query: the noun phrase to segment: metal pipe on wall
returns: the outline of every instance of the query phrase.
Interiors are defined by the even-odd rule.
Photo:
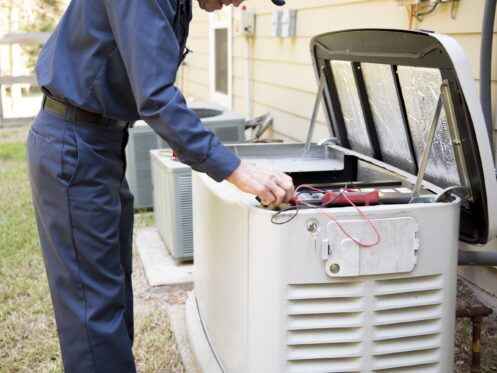
[[[481,338],[482,324],[483,318],[488,316],[494,312],[490,308],[483,306],[471,306],[464,304],[456,310],[456,318],[470,318],[472,322],[473,326],[472,335],[473,338],[472,343],[472,352],[471,373],[479,373],[482,371],[481,366]]]
[[[458,255],[458,265],[464,266],[469,265],[497,266],[497,252],[477,251],[471,251],[459,250]]]
[[[480,70],[480,96],[483,112],[492,149],[492,155],[494,150],[493,141],[492,101],[491,88],[492,49],[493,43],[493,33],[497,0],[486,0],[484,9],[482,31],[481,47]]]
[[[251,63],[250,59],[251,55],[251,44],[250,46],[251,38],[248,36],[246,36],[246,48],[245,71],[245,113],[246,121],[252,117],[251,102]]]

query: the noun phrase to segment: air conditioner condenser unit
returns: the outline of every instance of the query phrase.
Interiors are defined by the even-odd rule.
[[[178,260],[184,261],[193,259],[193,232],[192,209],[192,169],[173,157],[171,149],[166,150],[152,150],[150,153],[152,165],[152,173],[155,223],[160,236],[173,257]]]
[[[135,209],[153,207],[153,198],[150,155],[150,150],[169,148],[169,145],[163,140],[143,121],[138,121],[133,128],[130,129],[128,145],[126,148],[127,164],[128,166],[126,175],[131,190],[135,197]],[[238,115],[222,106],[212,102],[206,102],[201,101],[189,103],[189,107],[198,115],[205,127],[211,129],[222,142],[239,142],[244,140],[244,129],[245,121],[243,117]]]
[[[472,245],[483,244],[497,234],[497,188],[489,141],[470,66],[460,46],[452,38],[432,33],[376,29],[334,32],[313,37],[311,48],[316,73],[323,88],[323,104],[333,139],[308,148],[302,144],[236,144],[230,148],[245,161],[276,166],[289,174],[300,189],[294,204],[282,210],[262,206],[250,195],[241,192],[227,182],[216,183],[203,174],[193,173],[195,287],[186,307],[187,325],[195,356],[202,369],[207,372],[453,372],[457,254],[460,241]]]
[[[151,172],[149,151],[152,149],[157,149],[169,147],[144,121],[138,121],[129,131],[129,137],[128,144],[126,148],[126,156],[127,164],[126,177],[128,181],[130,189],[134,196],[134,209],[144,209],[152,207],[153,198],[152,193]]]

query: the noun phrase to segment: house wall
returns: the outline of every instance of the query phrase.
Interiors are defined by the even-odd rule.
[[[209,98],[209,15],[198,7],[198,3],[194,0],[194,16],[190,26],[189,36],[187,44],[192,51],[187,57],[178,72],[177,83],[185,97],[200,100],[208,100]]]
[[[274,131],[270,136],[291,140],[305,140],[317,88],[309,51],[309,40],[316,34],[342,29],[365,28],[392,28],[407,29],[409,25],[408,10],[391,0],[287,0],[287,7],[297,9],[297,36],[293,38],[277,38],[272,36],[271,21],[273,11],[278,9],[267,0],[251,0],[244,3],[256,13],[256,36],[250,41],[251,81],[251,107],[253,116],[271,112],[274,118]],[[459,41],[467,53],[477,88],[479,83],[480,42],[484,0],[460,0],[455,19],[451,18],[452,4],[443,4],[433,13],[425,17],[421,23],[414,19],[411,28],[420,28],[447,34]],[[178,84],[183,90],[186,97],[209,100],[209,16],[199,9],[195,1],[193,20],[188,45],[194,52],[187,60],[187,64],[180,69]],[[245,114],[245,74],[246,38],[237,35],[233,40],[233,86],[232,109],[241,114]],[[478,271],[473,268],[461,269],[460,273],[481,287],[487,292],[496,295],[497,271],[493,268],[482,269]],[[497,103],[497,46],[493,50],[492,90],[493,98]],[[314,140],[322,139],[329,136],[324,117],[320,112]],[[489,246],[497,251],[496,240]],[[494,138],[497,127],[494,119]],[[493,104],[493,119],[496,110]]]
[[[303,140],[306,134],[317,88],[312,66],[309,50],[310,39],[317,34],[335,30],[357,28],[409,28],[409,19],[406,7],[397,5],[395,0],[287,0],[287,7],[297,9],[297,36],[293,38],[277,38],[272,36],[271,25],[272,12],[277,9],[269,0],[251,0],[246,2],[247,6],[256,12],[256,36],[251,42],[251,102],[253,114],[257,115],[270,111],[274,117],[275,136],[298,140]],[[475,76],[475,84],[479,86],[479,69],[481,26],[484,4],[484,0],[460,0],[455,21],[451,17],[451,4],[443,4],[433,13],[425,17],[421,23],[414,19],[411,28],[421,28],[447,34],[458,40],[466,51]],[[187,65],[182,67],[178,76],[178,83],[187,97],[199,99],[209,99],[209,16],[194,3],[194,19],[191,26],[189,47],[195,52],[187,58]],[[244,114],[246,38],[236,35],[233,39],[233,110]],[[321,113],[316,139],[327,136],[324,117]],[[497,65],[492,72],[492,91],[497,103]],[[494,47],[494,57],[497,52]]]

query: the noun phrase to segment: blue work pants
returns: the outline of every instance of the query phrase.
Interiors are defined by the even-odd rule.
[[[54,310],[65,371],[79,373],[97,372],[114,373],[136,372],[132,353],[133,335],[133,300],[131,279],[132,263],[133,198],[125,178],[125,150],[128,134],[126,128],[110,121],[108,125],[77,122],[69,116],[64,118],[41,109],[31,128],[27,144],[29,172],[38,229]]]

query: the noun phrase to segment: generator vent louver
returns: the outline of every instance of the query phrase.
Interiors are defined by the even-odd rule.
[[[373,346],[372,350],[373,360],[373,369],[379,370],[396,368],[415,367],[420,369],[427,364],[434,363],[440,360],[441,335],[442,331],[443,275],[431,275],[426,276],[375,281],[373,326]]]
[[[411,371],[437,369],[440,355],[442,324],[442,296],[443,279],[442,275],[431,275],[419,277],[384,280],[372,280],[322,284],[288,285],[287,346],[288,371],[292,372],[321,371],[345,372],[360,371],[394,371],[401,368]],[[365,307],[365,303],[370,303],[373,307]]]
[[[322,371],[345,372],[359,371],[361,366],[361,346],[364,333],[362,326],[364,322],[363,314],[364,304],[364,287],[362,282],[341,282],[343,283],[289,285],[288,292],[287,356],[289,372]]]
[[[387,369],[374,370],[375,373],[440,373],[441,370],[440,365],[441,364],[435,363],[434,364],[430,364],[418,365],[414,367],[410,367]]]

